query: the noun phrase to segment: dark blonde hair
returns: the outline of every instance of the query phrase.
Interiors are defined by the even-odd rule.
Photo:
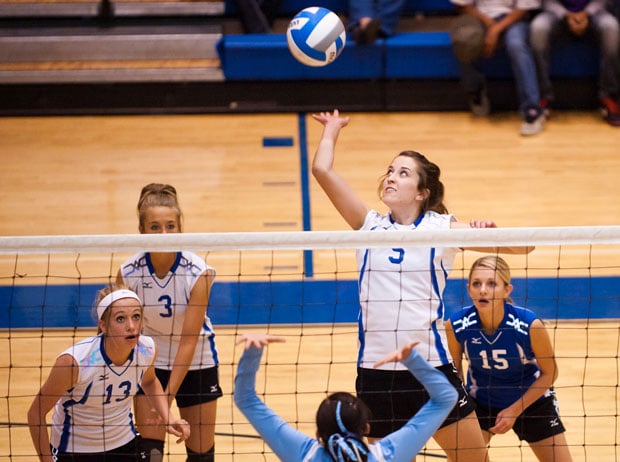
[[[503,283],[506,286],[511,284],[511,274],[509,264],[502,258],[495,255],[487,255],[479,258],[473,263],[470,269],[468,279],[468,285],[471,283],[472,275],[475,270],[480,268],[485,269],[489,269],[495,272]],[[506,301],[509,303],[513,303],[511,297],[506,297]]]
[[[146,212],[149,208],[159,206],[172,208],[176,213],[180,233],[182,230],[182,223],[183,215],[178,201],[176,189],[172,185],[157,183],[150,183],[142,188],[137,206],[137,210],[139,221],[140,232],[144,231],[144,224],[146,217]]]
[[[417,166],[416,170],[419,177],[418,191],[422,191],[427,190],[429,194],[422,206],[421,214],[423,214],[430,210],[440,214],[448,213],[447,207],[444,204],[444,193],[445,189],[443,184],[440,180],[440,176],[441,172],[439,166],[429,160],[422,154],[418,152],[409,150],[400,152],[397,157],[402,156],[412,158]],[[378,188],[378,196],[382,199],[383,183],[388,174],[387,173],[381,176]]]

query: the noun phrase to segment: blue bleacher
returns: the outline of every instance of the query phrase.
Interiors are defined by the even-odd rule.
[[[452,52],[449,34],[444,31],[430,32],[404,32],[383,40],[378,40],[372,45],[356,45],[349,37],[346,47],[336,61],[324,67],[312,68],[298,63],[289,52],[284,34],[266,34],[224,35],[218,44],[218,51],[226,80],[289,80],[344,79],[456,79],[459,75],[458,63]],[[568,44],[553,51],[551,62],[551,73],[553,78],[590,78],[598,75],[598,53],[594,44],[577,42]],[[484,62],[485,72],[491,78],[512,78],[509,60],[501,50],[492,58]]]
[[[448,31],[419,32],[403,32],[370,45],[358,46],[348,36],[348,42],[341,56],[333,64],[318,68],[307,67],[297,62],[288,51],[284,34],[224,35],[217,47],[225,78],[230,81],[259,80],[370,79],[457,79],[459,75],[458,63],[452,52]],[[551,59],[551,73],[553,78],[590,78],[598,75],[598,53],[593,44],[576,42],[554,50]],[[454,6],[447,0],[407,0],[404,16],[417,14],[446,16],[455,14]],[[298,11],[310,5],[326,7],[346,17],[347,0],[285,0],[281,7],[281,16],[292,16]],[[512,74],[507,56],[501,50],[491,59],[485,61],[483,65],[490,79],[511,79]],[[226,0],[226,11],[234,11],[234,0]]]

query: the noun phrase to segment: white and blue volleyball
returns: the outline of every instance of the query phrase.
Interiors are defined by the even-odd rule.
[[[289,50],[298,61],[306,65],[316,67],[324,66],[334,61],[341,53],[346,43],[346,33],[343,23],[335,13],[323,7],[309,7],[302,10],[294,16],[288,26],[286,37]]]

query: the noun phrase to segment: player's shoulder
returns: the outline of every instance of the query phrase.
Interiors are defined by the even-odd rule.
[[[391,222],[388,214],[382,214],[374,209],[370,209],[365,217],[364,222],[360,230],[374,230],[387,229],[391,226]]]
[[[449,319],[452,321],[461,319],[466,317],[470,317],[473,315],[477,315],[477,311],[474,305],[470,305],[459,309],[450,314]]]
[[[480,328],[480,324],[478,314],[474,305],[457,310],[448,317],[453,331],[457,336],[464,335],[466,331],[479,330]]]
[[[208,269],[212,269],[206,262],[204,258],[193,252],[189,251],[181,251],[181,257],[179,261],[179,267],[183,268],[193,274],[201,274]]]
[[[122,272],[123,271],[129,269],[133,269],[141,267],[147,266],[146,252],[138,252],[125,260],[120,266]]]
[[[434,211],[427,211],[424,215],[420,223],[419,222],[418,228],[422,229],[426,228],[439,229],[449,229],[454,218],[451,214],[441,214]]]
[[[509,303],[505,303],[505,311],[510,314],[514,317],[527,322],[530,323],[536,319],[540,318],[538,314],[532,310],[525,307],[519,306]]]

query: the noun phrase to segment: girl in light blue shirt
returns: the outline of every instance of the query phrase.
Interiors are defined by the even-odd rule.
[[[430,365],[414,350],[415,341],[396,351],[374,364],[375,368],[390,362],[401,362],[424,386],[430,396],[429,401],[403,427],[370,445],[365,444],[364,435],[368,433],[370,412],[363,402],[349,393],[341,392],[330,395],[319,406],[316,417],[318,438],[312,438],[300,432],[284,421],[257,396],[255,388],[256,377],[264,347],[272,342],[284,342],[285,338],[264,334],[244,334],[237,343],[243,343],[245,348],[239,362],[235,383],[234,400],[236,405],[273,451],[282,461],[311,462],[333,461],[340,462],[370,462],[379,461],[408,462],[412,460],[445,419],[457,401],[457,392],[442,373]]]

